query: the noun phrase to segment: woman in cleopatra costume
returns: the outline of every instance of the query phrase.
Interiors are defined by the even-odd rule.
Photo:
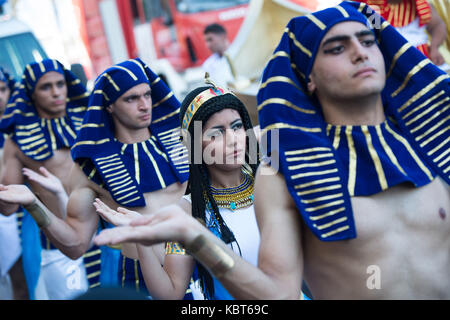
[[[228,245],[234,252],[256,267],[259,242],[259,234],[254,213],[253,198],[254,177],[257,166],[257,142],[247,110],[241,101],[232,93],[216,86],[207,79],[208,86],[198,88],[190,92],[183,101],[180,114],[183,139],[190,155],[188,193],[180,202],[178,209],[182,208],[190,215],[202,222],[218,238]],[[146,266],[144,276],[154,298],[163,299],[181,299],[189,283],[194,267],[194,260],[177,242],[167,242],[166,253],[163,270],[153,261],[141,259],[141,264]],[[205,299],[232,299],[231,295],[222,286],[202,265],[198,264],[196,268],[202,291]],[[132,213],[123,211],[115,212],[101,203],[97,203],[98,213],[111,220],[123,213],[132,219]],[[252,155],[250,145],[255,147]],[[171,210],[169,206],[162,211]],[[201,126],[198,132],[196,126]]]
[[[12,299],[19,300],[28,299],[28,291],[23,270],[21,257],[22,251],[19,233],[19,228],[23,213],[19,208],[19,212],[8,216],[0,215],[0,300],[5,299]],[[0,66],[0,118],[4,112],[9,98],[14,92],[17,87],[17,83],[13,77]],[[8,135],[0,133],[0,159],[3,154],[3,144]],[[11,281],[8,281],[8,276]],[[11,285],[9,289],[9,282]]]
[[[344,2],[336,6],[291,20],[265,69],[258,95],[258,106],[262,138],[267,137],[267,153],[258,169],[255,182],[255,212],[261,237],[257,268],[250,265],[208,234],[197,221],[174,210],[132,222],[132,226],[103,231],[94,241],[98,244],[112,244],[129,241],[151,244],[170,240],[180,242],[191,255],[214,273],[234,298],[293,299],[300,297],[301,282],[305,279],[314,299],[450,299],[448,269],[450,265],[450,187],[450,105],[449,76],[436,67],[394,29],[365,4],[354,2]]]
[[[94,285],[98,279],[95,275],[99,268],[95,266],[87,272],[94,275],[88,283],[85,265],[87,257],[73,261],[57,250],[43,233],[39,233],[32,218],[34,209],[20,198],[20,190],[26,189],[24,196],[35,193],[48,208],[63,220],[66,216],[67,191],[69,183],[68,172],[73,162],[70,157],[70,148],[74,142],[86,109],[88,94],[85,88],[75,76],[56,60],[46,59],[40,62],[32,63],[26,66],[19,88],[13,93],[0,123],[0,131],[9,135],[4,146],[3,167],[1,181],[3,185],[1,189],[4,195],[0,204],[0,211],[6,215],[13,213],[20,204],[31,216],[26,214],[22,221],[21,234],[23,246],[23,262],[29,290],[30,298],[43,299],[68,299],[87,290],[88,285]],[[43,179],[52,177],[56,189],[48,188],[37,181],[30,179],[23,173],[41,171]],[[99,259],[99,250],[90,251],[90,258]],[[77,285],[70,288],[65,284],[73,280]],[[78,270],[73,279],[68,270]],[[26,182],[32,191],[22,184]]]
[[[10,96],[11,96],[17,87],[17,83],[14,78],[10,76],[8,72],[1,67],[0,68],[0,113],[2,116],[4,112]],[[4,140],[1,144],[2,147],[3,145]]]

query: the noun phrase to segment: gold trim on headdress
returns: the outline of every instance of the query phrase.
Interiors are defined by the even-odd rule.
[[[188,129],[192,119],[200,107],[206,102],[215,97],[226,94],[231,92],[227,90],[217,86],[209,77],[209,73],[207,71],[205,74],[205,84],[213,85],[213,88],[209,88],[201,92],[193,99],[191,103],[188,107],[184,115],[182,125],[183,131]]]

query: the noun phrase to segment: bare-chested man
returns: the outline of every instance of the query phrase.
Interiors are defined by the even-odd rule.
[[[356,0],[359,2],[364,2],[370,6],[380,14],[406,38],[409,42],[415,46],[423,53],[434,63],[439,66],[445,63],[444,58],[439,51],[439,47],[445,42],[447,37],[446,26],[444,22],[432,4],[425,0]]]
[[[8,286],[3,284],[8,284],[7,279],[8,274],[11,281],[11,286],[12,292],[9,298],[17,300],[28,299],[28,292],[22,264],[21,251],[22,253],[19,232],[19,227],[20,223],[19,216],[23,214],[19,209],[19,213],[6,217],[0,214],[0,296],[2,296],[2,288],[3,287],[4,292],[9,291]],[[0,117],[4,112],[10,96],[16,88],[17,83],[13,77],[0,66]],[[3,148],[4,142],[7,136],[6,134],[0,134],[0,159],[3,155]],[[9,295],[3,295],[6,300]],[[1,169],[1,160],[0,162],[0,171]]]
[[[181,157],[183,147],[179,141],[179,102],[163,81],[158,77],[139,59],[125,61],[106,70],[97,79],[89,103],[87,112],[76,142],[72,148],[72,156],[76,163],[70,173],[71,191],[67,209],[67,220],[61,219],[46,210],[47,221],[42,230],[60,250],[73,259],[80,257],[89,247],[96,232],[99,218],[92,203],[98,198],[112,207],[136,208],[142,214],[153,212],[164,206],[178,201],[184,195],[188,173],[187,154]],[[118,267],[118,279],[121,286],[131,285],[141,291],[145,290],[145,283],[139,268],[139,256],[136,245],[124,245]],[[165,248],[161,245],[152,249],[159,255],[162,261]],[[21,201],[32,202],[35,198],[28,194],[29,198],[21,197]],[[12,195],[0,192],[0,199]]]
[[[46,59],[38,63],[32,63],[26,66],[20,87],[14,94],[0,124],[1,131],[10,135],[4,146],[3,166],[1,182],[7,190],[10,185],[28,183],[33,191],[50,210],[63,219],[66,215],[66,208],[69,172],[73,162],[70,155],[70,147],[74,142],[87,105],[88,94],[85,88],[75,76],[56,60]],[[42,233],[41,238],[42,251],[41,256],[41,269],[35,295],[37,299],[66,299],[85,291],[88,288],[83,260],[71,261],[54,247]],[[59,185],[58,192],[52,192],[24,176],[24,170],[41,172],[49,177],[52,176]],[[6,215],[13,214],[21,203],[3,199],[0,203],[0,211]],[[73,287],[66,285],[72,275],[77,278]]]
[[[306,280],[314,299],[393,299],[450,298],[450,229],[449,150],[449,78],[402,38],[395,29],[378,17],[369,15],[367,5],[344,1],[338,6],[294,19],[288,25],[279,45],[265,70],[258,98],[262,136],[279,134],[268,146],[270,166],[261,165],[255,184],[255,208],[261,239],[257,269],[253,267],[234,254],[196,221],[187,215],[177,206],[166,207],[153,216],[135,220],[131,225],[104,231],[96,238],[96,244],[112,244],[133,241],[149,244],[170,240],[180,241],[192,255],[211,271],[235,298],[294,299],[299,298],[302,279]]]

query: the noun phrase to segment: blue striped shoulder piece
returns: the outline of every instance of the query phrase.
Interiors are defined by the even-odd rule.
[[[430,62],[425,56],[412,46],[387,22],[364,3],[346,1],[334,7],[292,19],[288,24],[280,41],[264,71],[260,88],[257,96],[258,110],[262,135],[268,140],[267,157],[279,155],[279,170],[283,175],[290,193],[307,226],[321,241],[332,241],[356,238],[356,231],[350,197],[354,195],[376,193],[404,180],[411,182],[418,186],[428,183],[437,175],[450,184],[450,117],[449,76]],[[377,128],[328,127],[323,118],[319,101],[307,93],[307,82],[321,41],[330,28],[339,23],[347,21],[359,22],[369,27],[374,33],[386,64],[387,81],[382,96],[386,115],[393,122]],[[400,159],[402,155],[393,151],[391,146],[399,146],[399,150],[404,150],[407,159]],[[407,174],[416,170],[405,170],[410,165],[420,171],[414,178]],[[359,139],[364,155],[360,155],[360,149],[354,147],[355,138]],[[386,172],[394,174],[395,178],[386,180]],[[372,180],[361,182],[356,179],[368,179],[370,174]],[[377,187],[360,187],[372,183]],[[272,140],[280,142],[272,145]],[[348,155],[354,151],[354,157]],[[384,165],[389,162],[389,169]]]
[[[12,95],[17,88],[19,87],[19,83],[2,67],[0,65],[0,81],[5,82],[7,85],[10,91],[10,95]]]
[[[66,69],[58,60],[48,59],[42,60],[44,61],[32,63],[26,66],[21,82],[18,88],[12,95],[7,106],[4,114],[0,123],[0,132],[10,135],[11,139],[16,143],[21,151],[27,156],[36,161],[42,161],[51,158],[55,150],[62,148],[69,148],[74,144],[78,130],[80,129],[87,107],[89,94],[84,86],[81,82],[71,71]],[[32,95],[37,84],[40,78],[48,72],[57,72],[63,75],[67,86],[67,95],[66,114],[58,118],[45,119],[39,117],[33,102]]]

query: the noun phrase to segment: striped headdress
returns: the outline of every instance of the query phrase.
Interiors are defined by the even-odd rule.
[[[88,109],[75,144],[72,149],[72,157],[81,167],[88,178],[107,189],[117,203],[128,207],[145,206],[145,201],[143,193],[161,189],[177,181],[182,183],[186,181],[188,177],[187,151],[180,141],[179,113],[180,109],[180,104],[173,93],[161,79],[145,64],[138,58],[125,61],[109,68],[97,77],[93,91],[90,96]],[[152,121],[149,127],[151,138],[147,141],[127,145],[116,140],[113,118],[106,108],[113,103],[128,90],[142,83],[150,84],[152,103]]]
[[[307,93],[307,82],[321,41],[330,28],[339,23],[347,21],[356,21],[368,26],[376,35],[379,47],[384,57],[387,76],[386,85],[381,94],[387,117],[395,122],[401,135],[393,133],[394,138],[408,149],[412,155],[416,154],[425,164],[420,166],[426,174],[418,186],[432,179],[435,172],[450,184],[450,137],[449,76],[436,67],[422,54],[408,43],[397,31],[365,4],[356,2],[342,2],[340,5],[290,20],[279,44],[264,71],[261,85],[257,96],[259,117],[262,135],[267,135],[268,147],[268,156],[279,154],[280,170],[286,181],[288,189],[307,226],[320,240],[330,241],[354,238],[356,233],[350,197],[359,193],[345,174],[349,169],[339,157],[327,133],[327,125],[324,120],[317,100]],[[279,150],[271,144],[272,129],[277,129],[279,136]],[[377,184],[377,181],[367,181],[367,184]],[[386,157],[391,156],[386,149]],[[389,177],[389,171],[384,175]]]

